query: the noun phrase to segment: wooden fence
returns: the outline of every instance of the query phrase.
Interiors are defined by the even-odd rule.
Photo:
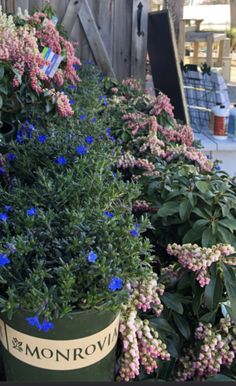
[[[50,3],[54,8],[60,21],[64,26],[71,40],[78,43],[77,50],[78,56],[83,60],[92,60],[100,66],[104,73],[119,79],[123,79],[132,76],[145,80],[147,44],[148,0],[51,0]],[[41,9],[46,2],[43,0],[0,0],[4,11],[11,12],[16,12],[19,6],[22,10],[26,9],[30,12],[36,9]]]

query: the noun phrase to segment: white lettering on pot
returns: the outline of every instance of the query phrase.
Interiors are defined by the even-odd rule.
[[[116,345],[118,336],[119,314],[114,321],[107,327],[103,330],[97,333],[84,338],[69,340],[54,340],[37,338],[17,331],[0,320],[0,334],[1,342],[7,351],[16,358],[32,366],[52,370],[74,370],[89,366],[98,362],[109,354]]]

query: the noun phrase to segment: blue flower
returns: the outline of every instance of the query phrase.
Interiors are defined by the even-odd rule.
[[[96,121],[96,117],[93,117],[91,120],[92,123],[95,123]]]
[[[81,156],[86,154],[87,150],[86,147],[85,147],[82,145],[81,145],[76,148],[78,155],[82,155]]]
[[[12,243],[6,243],[6,246],[11,253],[15,253],[16,251],[15,245]]]
[[[117,173],[115,172],[113,172],[113,176],[116,177],[117,177]]]
[[[10,261],[6,255],[1,253],[0,254],[0,267],[10,263]]]
[[[86,143],[91,144],[94,142],[94,138],[91,136],[87,136],[85,139]]]
[[[0,221],[7,222],[8,218],[8,215],[5,213],[0,213]]]
[[[67,162],[66,158],[64,156],[60,156],[56,158],[55,162],[59,165],[65,165]]]
[[[40,330],[42,330],[46,332],[47,332],[55,327],[53,323],[48,321],[44,320],[40,327]]]
[[[83,115],[79,115],[81,116],[79,117],[81,121],[85,120],[86,118],[86,114],[81,114]]]
[[[10,161],[14,161],[16,157],[14,153],[9,153],[8,156],[8,160]]]
[[[88,262],[93,263],[95,263],[98,257],[96,253],[93,251],[89,252],[89,253],[87,258]]]
[[[111,130],[112,129],[108,128],[106,129],[106,133],[108,136],[111,135]]]
[[[39,135],[38,137],[38,141],[43,144],[46,142],[46,136],[44,135]]]
[[[80,67],[77,63],[73,65],[73,66],[76,71],[79,71],[81,69],[81,65]]]
[[[108,288],[110,291],[114,291],[122,289],[123,285],[123,280],[121,278],[117,277],[113,277],[110,282],[108,286]]]
[[[39,330],[41,329],[41,325],[39,321],[37,314],[36,316],[26,318],[26,320],[30,326],[33,326],[39,329]]]
[[[0,167],[0,174],[4,174],[5,172],[5,168],[4,167]]]
[[[13,207],[8,205],[5,205],[4,208],[6,212],[12,211],[13,209]]]
[[[69,84],[69,88],[72,90],[75,90],[76,88],[76,86],[72,84],[70,86]]]
[[[108,211],[106,211],[105,210],[104,215],[110,218],[113,218],[114,216],[114,214]]]
[[[70,99],[69,101],[70,105],[74,105],[75,104],[75,100],[74,99]]]
[[[130,232],[131,235],[135,237],[139,237],[139,233],[138,230],[140,227],[140,226],[138,223],[136,226],[135,224],[135,229],[131,231]]]
[[[26,213],[27,213],[28,216],[32,217],[36,215],[37,213],[37,209],[33,207],[29,209],[28,209]]]
[[[221,168],[218,164],[216,167],[217,172],[218,171],[222,170],[221,169]]]

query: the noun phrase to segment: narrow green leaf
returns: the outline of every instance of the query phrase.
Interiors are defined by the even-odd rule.
[[[192,208],[191,204],[190,204],[189,200],[184,200],[184,202],[183,200],[179,206],[179,213],[181,220],[187,220],[190,216]]]
[[[210,216],[204,211],[198,208],[194,208],[193,211],[195,214],[202,218],[203,218],[207,220],[209,220]]]
[[[232,231],[236,230],[236,220],[230,219],[223,219],[219,221],[218,220],[218,224],[220,224],[220,225],[229,229]]]
[[[179,207],[178,202],[177,202],[169,201],[171,202],[164,203],[160,209],[159,208],[158,215],[160,217],[164,217],[171,216],[179,212]]]
[[[212,230],[209,226],[209,228],[205,229],[202,234],[202,246],[205,247],[209,247],[215,244],[216,243],[216,239],[214,235],[213,234]]]
[[[1,80],[4,76],[5,71],[4,66],[1,65],[0,68],[0,78]]]
[[[188,243],[192,243],[197,241],[201,239],[201,235],[202,233],[200,229],[200,231],[198,230],[196,231],[192,229],[191,229],[184,235],[183,240],[183,244]]]
[[[191,332],[190,327],[188,322],[182,315],[174,314],[173,313],[173,318],[176,325],[178,329],[183,336],[186,340],[190,339],[191,335]]]
[[[208,183],[204,181],[198,181],[197,183],[196,181],[196,186],[200,192],[201,191],[203,193],[207,193],[209,189],[209,183]]]
[[[232,243],[234,239],[234,235],[227,229],[218,225],[217,229],[217,233],[219,237],[221,242],[223,243],[230,244]]]
[[[203,315],[200,319],[201,322],[208,323],[214,323],[216,315],[216,312],[214,311],[210,311],[212,312],[209,312]]]
[[[183,314],[184,309],[182,304],[175,295],[176,294],[168,293],[164,293],[164,294],[161,298],[162,302],[166,305],[167,308],[169,308],[174,311],[180,314]]]
[[[210,282],[205,288],[205,301],[208,308],[208,309],[212,311],[216,309],[219,305],[222,299],[223,289],[223,282],[221,277],[220,276],[219,272],[218,271],[216,276],[212,277]]]

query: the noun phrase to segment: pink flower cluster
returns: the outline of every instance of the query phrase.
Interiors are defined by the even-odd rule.
[[[122,81],[122,85],[125,86],[129,87],[131,91],[132,90],[140,91],[142,90],[142,86],[140,82],[136,79],[132,78],[127,78],[129,79],[126,79]]]
[[[203,171],[207,171],[208,172],[212,170],[213,166],[212,162],[200,151],[197,149],[193,147],[188,147],[185,145],[179,145],[181,146],[177,146],[170,148],[167,152],[166,151],[165,158],[167,162],[171,162],[174,157],[179,156],[183,156],[190,160],[195,162],[199,165],[201,170]]]
[[[145,212],[155,212],[158,210],[155,208],[150,206],[150,204],[143,200],[138,200],[134,202],[133,207],[133,211],[136,212],[140,213]]]
[[[154,273],[152,277],[141,283],[135,282],[137,283],[128,284],[127,288],[130,293],[130,298],[128,304],[123,306],[123,310],[121,316],[121,321],[119,330],[122,344],[122,353],[120,361],[120,367],[119,378],[123,381],[128,381],[137,377],[140,371],[140,363],[143,365],[147,373],[153,372],[157,367],[157,359],[170,360],[170,354],[166,351],[166,346],[159,338],[158,334],[149,324],[148,320],[142,320],[139,316],[137,311],[141,310],[145,311],[151,309],[153,305],[157,315],[161,315],[162,307],[158,294],[163,294],[164,290],[164,286],[157,283],[157,277]]]
[[[81,65],[80,61],[75,55],[75,49],[73,46],[73,44],[60,35],[57,29],[51,20],[47,18],[47,14],[36,12],[29,18],[29,22],[32,26],[36,28],[35,35],[39,42],[42,47],[49,47],[54,53],[65,56],[65,64],[63,67],[63,77],[73,84],[74,84],[80,80],[78,76],[74,67],[76,64]],[[56,80],[59,78],[57,73]]]
[[[155,115],[157,117],[163,113],[164,112],[166,112],[173,120],[174,118],[174,114],[173,112],[174,108],[171,104],[170,100],[166,95],[161,92],[160,92],[155,101],[150,112],[151,115]]]
[[[210,323],[208,324],[199,323],[199,325],[195,331],[195,340],[201,341],[200,352],[196,355],[192,348],[188,349],[185,355],[181,358],[180,358],[177,375],[177,380],[181,381],[194,380],[204,380],[206,377],[215,375],[221,371],[221,366],[230,367],[235,357],[235,344],[236,342],[234,336],[230,333],[232,329],[231,321],[229,317],[221,319],[219,325],[213,327]]]
[[[41,49],[45,46],[51,48],[54,52],[60,54],[65,52],[66,56],[64,68],[57,71],[54,77],[55,82],[57,86],[61,86],[64,82],[64,78],[73,83],[80,81],[74,68],[74,64],[80,64],[79,59],[75,57],[75,51],[73,45],[68,41],[61,37],[59,33],[51,21],[42,13],[36,13],[32,16],[27,18],[24,26],[16,26],[13,17],[5,15],[0,10],[0,60],[11,65],[15,74],[13,77],[13,85],[16,90],[23,81],[30,84],[31,89],[37,94],[45,97],[51,95],[56,103],[58,113],[63,117],[70,116],[74,113],[69,105],[68,98],[61,94],[56,93],[51,80],[43,71],[43,67],[49,63],[42,58]]]
[[[172,244],[168,244],[167,251],[169,255],[177,256],[180,264],[184,267],[196,273],[196,279],[199,283],[201,287],[208,285],[210,281],[210,277],[208,272],[208,268],[213,264],[211,263],[218,261],[226,256],[228,256],[234,253],[234,248],[229,245],[218,244],[209,248],[201,247],[196,244],[186,244],[182,245]]]
[[[148,171],[153,171],[156,169],[155,168],[154,164],[153,164],[146,159],[135,159],[135,158],[130,152],[126,152],[121,156],[117,162],[117,167],[121,169],[131,169],[136,167],[137,168],[142,169]]]

